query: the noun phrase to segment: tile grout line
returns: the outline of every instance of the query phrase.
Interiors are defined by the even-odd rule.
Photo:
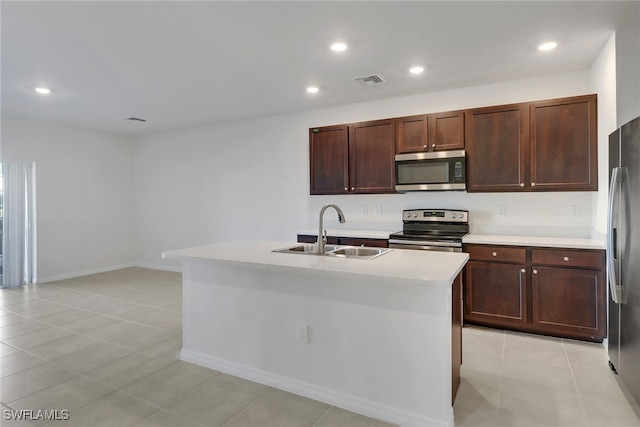
[[[503,343],[501,363],[500,368],[500,372],[498,390],[498,396],[496,406],[495,423],[493,425],[497,427],[500,409],[501,398],[502,390],[502,384],[504,368],[506,348],[506,340],[507,334],[505,330],[503,333]]]
[[[590,426],[591,424],[587,415],[583,399],[576,381],[571,362],[569,358],[565,344],[565,339],[561,339],[562,346],[567,362],[569,369],[570,374],[578,397],[579,398],[580,406],[582,410],[583,416],[586,422],[586,426]]]

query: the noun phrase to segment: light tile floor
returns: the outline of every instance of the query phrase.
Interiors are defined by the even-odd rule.
[[[503,426],[562,427],[580,426],[597,427],[640,427],[640,420],[624,397],[615,375],[609,368],[607,353],[601,344],[475,327],[465,327],[463,331],[463,360],[461,385],[454,405],[455,427]]]
[[[171,426],[241,426],[278,427],[282,426],[359,427],[389,425],[329,405],[180,361],[181,335],[181,278],[180,274],[137,268],[131,268],[106,273],[0,292],[0,426],[40,426],[48,423],[44,420],[20,421],[4,419],[5,410],[70,410],[69,420],[51,422],[47,425],[76,426]],[[463,354],[462,382],[454,407],[456,426],[535,426],[544,427],[587,426],[591,427],[640,426],[640,421],[623,398],[615,378],[608,368],[606,352],[600,345],[478,328],[464,328],[463,333]]]
[[[139,268],[130,268],[116,271],[56,282],[0,291],[0,427],[19,426],[133,426],[142,427],[219,426],[238,427],[243,426],[278,427],[282,426],[345,427],[390,426],[385,423],[296,395],[180,361],[179,356],[182,343],[182,294],[180,274]],[[49,422],[41,419],[16,421],[5,419],[6,411],[32,410],[34,419],[44,409],[69,411],[69,419]],[[59,411],[59,418],[66,416]]]

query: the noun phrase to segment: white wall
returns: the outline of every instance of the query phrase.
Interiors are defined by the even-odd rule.
[[[47,123],[3,117],[1,133],[3,159],[14,158],[32,159],[36,162],[37,267],[38,281],[42,282],[112,269],[121,266],[130,265],[134,259],[133,247],[132,170],[132,143],[128,137],[101,133]]]
[[[617,102],[617,128],[639,116],[640,116],[640,26],[621,29],[616,32],[616,78],[618,83]],[[640,3],[637,7],[640,14]]]
[[[605,45],[591,69],[591,78],[593,87],[598,94],[598,138],[599,142],[598,151],[598,177],[600,191],[594,201],[594,230],[602,234],[606,234],[607,208],[607,196],[609,169],[608,164],[608,135],[617,128],[616,113],[616,34],[613,34]]]
[[[318,212],[324,203],[335,202],[343,208],[348,223],[338,226],[330,211],[327,215],[327,228],[337,227],[397,230],[401,229],[401,210],[407,208],[460,208],[470,210],[472,232],[588,237],[594,225],[597,193],[587,192],[524,194],[471,194],[455,192],[380,195],[309,196],[308,147],[308,127],[319,126],[416,114],[594,93],[591,72],[584,71],[509,82],[478,86],[297,113],[273,116],[139,136],[134,139],[134,170],[136,230],[136,260],[148,266],[178,266],[160,258],[163,251],[208,243],[240,239],[271,239],[294,242],[296,231],[316,228]],[[507,217],[499,220],[495,214],[497,206],[506,206]],[[570,217],[571,206],[579,206],[580,217]],[[360,206],[368,206],[369,214],[365,216],[360,213]],[[383,215],[374,216],[375,206],[381,206]]]

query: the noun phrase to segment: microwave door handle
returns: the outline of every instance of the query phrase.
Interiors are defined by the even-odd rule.
[[[620,172],[621,168],[617,167],[612,170],[609,192],[609,199],[607,219],[607,231],[606,254],[606,258],[607,274],[609,281],[611,296],[614,302],[619,304],[622,300],[622,289],[618,282],[618,278],[616,269],[617,247],[617,231],[614,225],[614,212],[619,192],[619,185],[621,177]]]

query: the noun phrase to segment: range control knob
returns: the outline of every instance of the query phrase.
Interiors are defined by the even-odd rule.
[[[404,215],[408,218],[412,217],[411,216],[411,213],[410,212],[406,212],[406,215]]]
[[[418,216],[418,214],[417,213],[413,213],[413,218],[417,218]]]

